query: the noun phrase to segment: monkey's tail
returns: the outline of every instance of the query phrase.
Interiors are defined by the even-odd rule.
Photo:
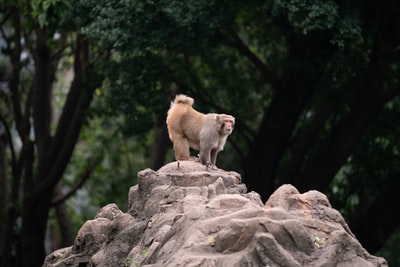
[[[188,104],[192,106],[194,102],[194,99],[183,94],[179,94],[178,96],[177,94],[174,100],[171,104],[171,105],[174,104]]]

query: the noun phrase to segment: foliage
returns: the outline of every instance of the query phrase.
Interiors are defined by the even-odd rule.
[[[274,1],[272,5],[272,13],[279,13],[281,10],[288,13],[288,18],[291,23],[299,30],[304,34],[306,34],[311,31],[322,29],[328,29],[332,28],[337,20],[338,16],[338,5],[333,1],[306,1],[292,0],[288,1],[284,0],[282,1]]]
[[[58,21],[62,18],[63,14],[66,10],[70,8],[70,2],[66,0],[32,0],[31,3],[32,9],[31,13],[32,17],[36,19],[41,27],[52,25],[58,25]]]

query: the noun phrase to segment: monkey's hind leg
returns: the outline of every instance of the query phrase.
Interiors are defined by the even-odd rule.
[[[174,136],[173,145],[174,150],[175,154],[175,158],[177,161],[182,160],[189,160],[190,158],[190,150],[188,141],[186,138],[179,136]]]

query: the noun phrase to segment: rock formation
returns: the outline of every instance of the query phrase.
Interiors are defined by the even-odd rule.
[[[256,192],[247,192],[246,186],[240,182],[240,175],[234,172],[227,172],[219,169],[207,171],[204,165],[194,162],[169,163],[157,171],[147,169],[138,173],[138,184],[130,188],[128,213],[123,212],[114,204],[110,204],[102,208],[93,220],[87,221],[79,230],[73,246],[57,250],[47,256],[43,266],[122,266],[127,267],[146,266],[150,267],[163,266],[222,266],[282,266],[286,267],[305,266],[364,266],[387,266],[387,262],[382,258],[372,256],[362,247],[349,228],[340,213],[332,208],[326,196],[318,191],[309,191],[301,194],[292,185],[284,185],[278,188],[264,205]]]

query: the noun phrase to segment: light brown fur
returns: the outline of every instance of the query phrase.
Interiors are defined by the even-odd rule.
[[[169,109],[166,121],[170,139],[172,140],[175,153],[176,160],[190,160],[190,148],[200,151],[200,160],[203,165],[215,165],[218,153],[222,150],[226,142],[227,138],[233,131],[235,120],[233,116],[225,114],[218,114],[214,113],[204,114],[199,112],[192,108],[194,102],[193,98],[181,94],[176,96]]]

